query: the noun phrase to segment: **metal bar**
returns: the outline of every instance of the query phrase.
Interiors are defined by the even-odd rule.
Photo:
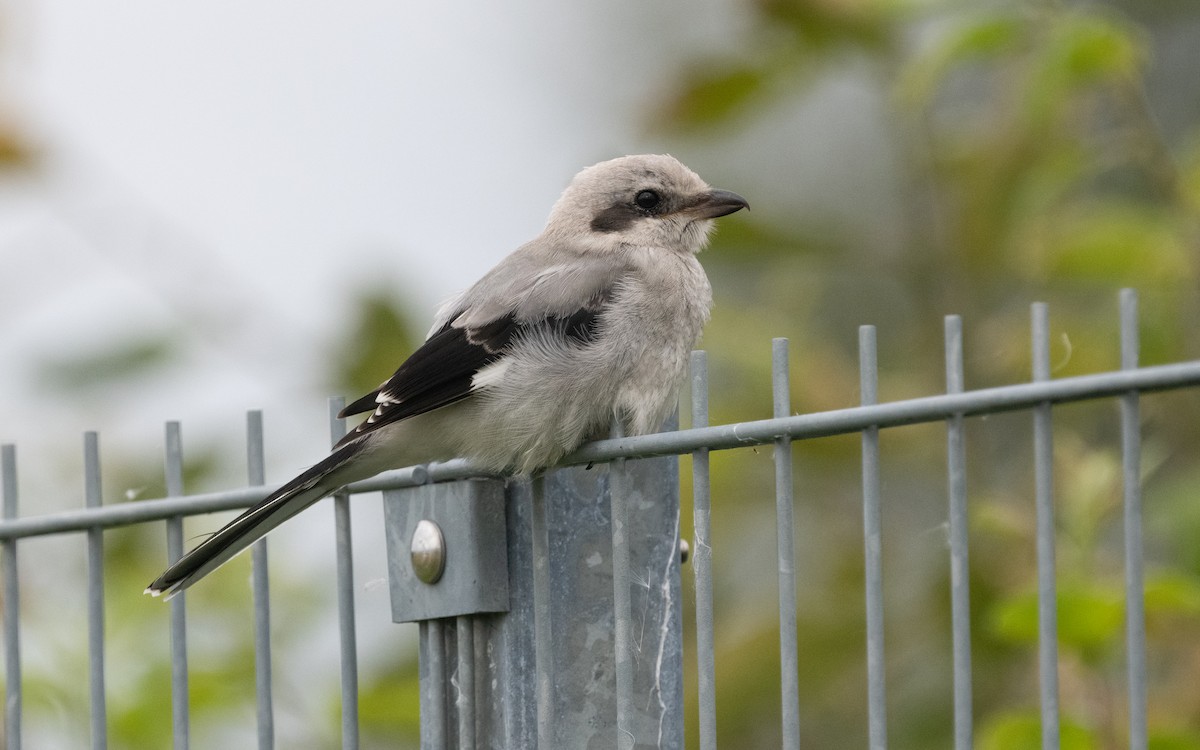
[[[185,496],[143,500],[81,511],[72,511],[19,519],[0,523],[0,539],[87,531],[93,528],[108,528],[169,519],[178,516],[186,516],[245,509],[263,499],[281,485],[250,487]],[[429,473],[425,465],[420,465],[387,472],[373,479],[349,485],[350,494],[355,494],[404,487],[418,486],[429,481]],[[462,475],[455,478],[475,477],[485,473],[475,470],[465,470],[465,462],[450,462],[452,468]],[[452,478],[443,473],[436,478],[440,481]]]
[[[1132,391],[1149,392],[1200,384],[1200,365],[1200,361],[1057,379],[1045,382],[1019,384],[891,402],[868,407],[863,406],[773,419],[594,442],[566,457],[562,465],[572,465],[606,461],[619,456],[629,458],[688,453],[702,447],[717,450],[768,444],[783,436],[798,440],[857,433],[871,426],[883,428],[948,420],[956,416],[970,416],[1026,409],[1042,402],[1060,403],[1107,398]],[[435,465],[429,468],[435,480],[475,474],[464,473],[466,466]]]
[[[800,742],[798,663],[796,624],[797,620],[793,512],[793,487],[791,441],[788,436],[776,438],[774,449],[777,529],[777,558],[779,597],[782,745],[785,750],[798,750]],[[786,418],[791,413],[788,353],[788,342],[786,338],[775,338],[772,342],[772,377],[774,418]]]
[[[785,435],[797,441],[859,432],[873,426],[884,428],[944,421],[956,415],[970,416],[1026,409],[1047,401],[1053,404],[1118,397],[1132,391],[1143,393],[1200,385],[1200,361],[1004,386],[823,412],[592,442],[566,457],[559,466],[607,462],[617,457],[638,458],[691,453],[701,449],[722,450],[768,444]],[[85,531],[94,527],[106,528],[167,519],[179,515],[194,515],[247,508],[279,487],[272,485],[118,504],[87,511],[73,511],[0,521],[0,539]],[[347,485],[347,493],[354,494],[416,486],[427,483],[493,475],[462,459],[384,472],[375,477]]]
[[[1039,683],[1041,702],[1041,729],[1043,750],[1058,750],[1060,741],[1057,630],[1056,560],[1055,545],[1055,517],[1053,491],[1053,441],[1051,403],[1044,402],[1033,408],[1034,436],[1037,568],[1038,576]],[[1047,381],[1051,378],[1048,309],[1045,303],[1034,303],[1031,309],[1032,377],[1034,381]]]
[[[421,655],[424,660],[420,669],[420,683],[422,695],[420,724],[421,728],[421,750],[443,750],[448,747],[447,704],[444,623],[442,619],[432,619],[419,622],[419,636],[422,646]]]
[[[531,481],[532,509],[531,529],[533,554],[532,564],[534,627],[535,634],[534,643],[536,678],[538,747],[543,749],[554,748],[554,683],[553,628],[551,612],[550,573],[550,552],[548,526],[548,509],[545,475],[541,473]]]
[[[458,665],[457,705],[458,723],[458,748],[476,748],[475,674],[474,669],[475,658],[474,643],[474,619],[470,616],[458,616],[456,620],[457,659]]]
[[[1144,597],[1141,474],[1140,396],[1135,390],[1122,395],[1120,403],[1124,491],[1124,526],[1128,684],[1130,750],[1145,750],[1148,744],[1145,607]],[[1139,355],[1138,298],[1134,289],[1122,289],[1120,295],[1121,368],[1130,371],[1137,368]]]
[[[630,493],[629,479],[624,458],[613,460],[609,468],[612,535],[615,673],[616,692],[617,746],[618,750],[632,750],[635,744],[633,694],[634,669],[631,585],[629,516],[628,501]],[[615,419],[612,430],[614,437],[622,436],[622,425]]]
[[[693,507],[695,541],[692,560],[695,589],[699,730],[699,750],[716,750],[715,657],[713,621],[713,596],[711,530],[711,492],[709,454],[707,449],[701,448],[692,453]],[[708,375],[706,352],[693,351],[691,357],[692,428],[708,427],[709,413]]]
[[[186,750],[189,743],[189,702],[185,594],[181,592],[170,600],[170,625],[173,739],[175,750]],[[176,420],[166,423],[165,444],[165,472],[167,496],[182,496],[184,490],[182,449],[180,424]],[[168,563],[173,564],[183,556],[183,516],[176,515],[166,519],[167,533]]]
[[[351,523],[348,493],[344,490],[333,494],[336,546],[336,580],[338,607],[341,663],[342,731],[342,746],[344,750],[356,750],[359,744],[358,699],[358,676]],[[331,441],[335,444],[345,433],[344,421],[337,416],[344,405],[344,399],[339,397],[329,399],[329,410]]]
[[[92,748],[102,750],[107,747],[107,724],[104,655],[105,633],[104,625],[103,532],[101,528],[92,528],[87,531],[87,569],[90,710]],[[92,430],[84,434],[84,475],[86,508],[99,508],[102,504],[102,491],[99,455],[98,434]]]
[[[863,525],[864,531],[866,640],[867,654],[869,748],[873,750],[884,750],[887,745],[883,607],[882,538],[879,431],[877,427],[869,427],[862,432]],[[874,326],[864,325],[859,328],[859,354],[861,401],[865,405],[872,405],[878,402],[878,379],[876,331]]]
[[[17,539],[9,538],[0,543],[0,556],[4,571],[4,603],[3,612],[6,674],[5,733],[7,750],[19,750],[21,745],[22,690],[20,640],[20,608]],[[18,511],[18,489],[15,445],[5,443],[0,449],[0,487],[2,491],[2,508],[0,514],[7,520],[15,519]]]
[[[950,556],[953,651],[954,729],[956,750],[969,750],[972,746],[973,729],[972,712],[972,681],[969,600],[968,523],[964,424],[962,414],[952,414],[948,420],[948,461]],[[948,394],[963,393],[963,349],[961,317],[952,315],[945,318],[945,356]]]
[[[251,549],[251,583],[254,618],[255,672],[258,747],[267,750],[274,747],[274,719],[273,712],[268,561],[267,538],[256,541]],[[265,454],[263,416],[260,409],[247,412],[247,459],[248,481],[251,486],[262,486],[265,482]]]

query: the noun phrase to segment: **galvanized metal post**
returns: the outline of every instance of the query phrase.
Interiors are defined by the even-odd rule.
[[[470,480],[384,492],[394,620],[420,620],[422,748],[466,748],[473,732],[477,748],[556,748],[618,745],[610,469],[601,467],[554,470],[535,480]],[[682,622],[679,575],[678,464],[674,456],[625,462],[630,572],[631,690],[626,726],[635,747],[683,748]],[[433,522],[444,533],[444,573],[434,583],[421,583],[413,569],[412,536],[421,521]],[[545,528],[545,544],[535,544],[535,514],[541,513],[536,528]],[[498,571],[505,573],[503,582],[485,580]],[[464,711],[474,714],[473,726],[467,726]]]

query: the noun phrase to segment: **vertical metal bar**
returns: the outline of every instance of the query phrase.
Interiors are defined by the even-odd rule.
[[[1057,750],[1060,744],[1058,674],[1055,521],[1053,490],[1053,447],[1051,403],[1045,402],[1034,408],[1035,494],[1037,525],[1038,613],[1042,746],[1044,750]],[[1051,377],[1048,311],[1046,303],[1034,303],[1031,310],[1032,376],[1034,381],[1047,381]]]
[[[791,442],[787,436],[777,439],[774,448],[777,523],[777,557],[779,596],[782,746],[784,750],[798,750],[800,743],[798,664],[796,623],[797,619],[793,514],[793,484]],[[791,411],[788,352],[788,339],[774,338],[772,350],[773,413],[776,418],[789,416]]]
[[[628,518],[628,501],[630,490],[624,459],[617,459],[610,463],[610,494],[612,537],[614,602],[614,634],[617,720],[617,746],[619,750],[632,750],[635,744],[633,694],[634,671],[633,654],[631,579]],[[620,437],[623,433],[619,420],[614,420],[612,437]]]
[[[176,750],[186,750],[189,743],[189,703],[185,593],[179,593],[170,600],[170,618],[172,693],[173,741]],[[167,493],[169,497],[183,496],[183,464],[180,423],[176,421],[166,423],[165,444],[165,473]],[[167,520],[168,563],[173,564],[183,556],[183,517],[175,516]]]
[[[476,740],[474,650],[474,619],[470,616],[461,616],[456,618],[456,628],[458,671],[457,699],[458,729],[458,746],[464,749],[477,747]]]
[[[1148,744],[1145,610],[1143,572],[1143,556],[1140,411],[1139,393],[1132,391],[1121,397],[1121,422],[1124,492],[1124,527],[1128,679],[1130,722],[1130,750],[1145,750]],[[1123,370],[1137,369],[1139,357],[1138,300],[1135,290],[1123,289],[1120,293],[1121,366]]]
[[[333,497],[336,543],[336,571],[341,662],[342,730],[342,745],[345,750],[357,750],[359,743],[358,706],[358,675],[352,551],[351,522],[348,493],[338,491]],[[332,442],[336,443],[345,433],[344,421],[337,416],[344,405],[344,398],[329,399],[330,430]]]
[[[951,590],[953,648],[954,728],[956,750],[968,750],[972,745],[973,730],[972,707],[972,681],[969,596],[968,523],[964,424],[962,415],[955,415],[948,420],[948,470]],[[962,326],[960,316],[952,315],[945,318],[945,355],[948,393],[961,393],[964,387]]]
[[[447,727],[445,642],[443,621],[438,618],[419,622],[420,641],[424,646],[421,653],[426,660],[421,669],[421,690],[429,699],[422,701],[421,732],[421,750],[445,750],[448,746]]]
[[[693,501],[695,540],[692,563],[695,587],[699,730],[699,750],[716,750],[715,661],[713,622],[713,600],[711,526],[711,497],[709,451],[702,448],[692,453]],[[705,351],[693,351],[691,357],[692,428],[708,427],[709,418],[707,358]]]
[[[887,746],[882,567],[882,538],[879,437],[878,427],[872,426],[862,431],[862,463],[866,617],[869,747],[873,750],[883,750]],[[877,404],[878,396],[878,379],[876,333],[875,326],[864,325],[859,328],[859,354],[861,401],[864,406]]]
[[[21,744],[22,692],[19,611],[20,606],[17,549],[16,537],[0,541],[0,550],[4,571],[4,606],[3,610],[6,680],[5,733],[7,750],[19,750]],[[15,446],[11,444],[0,445],[0,486],[2,490],[2,517],[7,520],[16,519],[18,510],[18,490]]]
[[[531,523],[533,558],[532,563],[534,627],[534,645],[536,678],[538,747],[544,749],[554,747],[554,681],[553,630],[551,612],[550,573],[550,556],[546,483],[544,475],[539,475],[531,481],[532,518]]]
[[[87,535],[88,634],[89,642],[89,676],[92,748],[103,750],[107,747],[107,727],[104,658],[105,631],[104,626],[103,549],[103,530],[97,527],[88,530]],[[85,508],[99,508],[102,503],[102,494],[98,439],[98,434],[92,430],[84,434]]]
[[[269,587],[267,541],[265,537],[255,542],[251,549],[252,574],[251,579],[254,621],[256,693],[258,747],[263,750],[274,748],[274,732],[270,635]],[[261,410],[252,410],[247,413],[247,464],[249,485],[260,486],[265,483],[265,455],[263,417]]]

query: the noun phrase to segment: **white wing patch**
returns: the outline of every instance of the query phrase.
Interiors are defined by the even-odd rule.
[[[471,383],[471,390],[473,391],[498,384],[503,380],[506,371],[510,363],[505,359],[501,359],[479,370],[473,375]]]
[[[374,424],[384,413],[388,407],[401,402],[395,398],[393,393],[389,391],[381,389],[379,393],[376,395],[375,402],[379,405],[371,415],[366,419],[365,424]]]

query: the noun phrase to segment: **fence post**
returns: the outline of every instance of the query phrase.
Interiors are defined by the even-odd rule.
[[[611,509],[612,468],[599,466],[552,471],[534,480],[473,480],[388,491],[384,495],[394,621],[420,621],[422,748],[462,748],[473,733],[479,749],[617,746],[617,711]],[[628,495],[633,663],[631,731],[637,747],[683,748],[682,624],[679,567],[678,460],[667,457],[624,461]],[[422,583],[412,568],[412,538],[420,521],[433,521],[442,532],[445,556],[442,577],[432,584]],[[535,541],[536,529],[546,532],[541,544]]]

